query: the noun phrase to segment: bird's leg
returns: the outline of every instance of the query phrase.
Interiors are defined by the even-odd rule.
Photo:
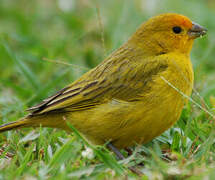
[[[117,160],[121,160],[125,159],[125,158],[121,152],[114,146],[113,147],[112,143],[108,143],[107,146],[112,152],[114,152],[117,157]]]
[[[107,146],[110,150],[116,154],[118,160],[122,160],[125,159],[125,158],[121,152],[111,143],[108,143]],[[139,170],[134,167],[128,167],[128,169],[139,176],[143,175],[143,173],[139,171]]]

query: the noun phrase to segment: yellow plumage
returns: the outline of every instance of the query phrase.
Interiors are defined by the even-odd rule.
[[[108,57],[99,65],[85,74],[79,79],[74,82],[51,97],[45,100],[40,104],[29,109],[32,113],[22,120],[1,126],[0,131],[1,132],[15,128],[39,126],[59,128],[69,131],[66,121],[68,121],[88,139],[95,144],[102,144],[110,140],[113,145],[119,148],[124,148],[139,143],[144,143],[149,141],[163,132],[174,124],[179,118],[184,105],[188,100],[182,95],[190,96],[193,85],[193,72],[191,62],[189,57],[193,42],[196,37],[205,34],[206,30],[200,26],[194,24],[187,18],[181,15],[173,14],[164,14],[150,19],[140,27],[128,41]]]

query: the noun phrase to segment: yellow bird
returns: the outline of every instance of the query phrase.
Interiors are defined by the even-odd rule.
[[[146,143],[162,133],[173,125],[179,118],[182,110],[184,106],[188,101],[184,95],[190,96],[193,85],[193,71],[190,59],[190,52],[195,38],[205,35],[207,30],[199,25],[193,22],[183,15],[169,13],[153,17],[141,25],[126,43],[107,57],[104,61],[74,82],[50,97],[44,100],[39,104],[29,109],[29,115],[20,120],[0,126],[0,132],[17,128],[32,127],[36,127],[40,126],[58,128],[68,131],[70,130],[66,122],[71,123],[84,136],[91,142],[95,144],[103,144],[107,142],[111,143],[110,148],[125,148],[137,144]]]

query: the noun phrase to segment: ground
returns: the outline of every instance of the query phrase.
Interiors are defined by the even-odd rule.
[[[18,1],[8,0],[0,0],[0,67],[1,71],[0,80],[0,124],[17,120],[26,114],[25,110],[65,86],[102,61],[104,57],[124,43],[140,24],[151,16],[166,12],[182,13],[208,29],[208,35],[201,39],[196,40],[191,56],[195,73],[195,87],[189,105],[184,108],[181,118],[175,126],[148,144],[136,147],[132,156],[123,161],[117,162],[114,155],[103,147],[96,147],[88,144],[78,133],[69,134],[60,130],[44,128],[17,130],[0,134],[0,179],[92,179],[105,179],[138,178],[125,167],[136,165],[144,174],[143,179],[201,179],[205,178],[212,179],[215,175],[215,147],[214,140],[215,134],[214,125],[215,91],[215,59],[215,25],[214,21],[215,11],[215,2],[211,0],[200,1],[192,0],[184,0],[178,1],[166,0],[162,1],[156,0],[117,0],[101,1],[67,0],[45,1],[41,0],[33,1],[22,0]],[[121,152],[127,155],[126,151]]]

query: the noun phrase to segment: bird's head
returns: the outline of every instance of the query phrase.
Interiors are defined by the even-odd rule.
[[[149,53],[156,54],[163,54],[171,52],[178,52],[183,53],[189,55],[191,50],[194,39],[198,37],[202,36],[206,34],[207,30],[201,26],[193,22],[185,16],[177,14],[169,13],[153,17],[143,24],[141,26],[137,31],[131,38],[130,41],[135,44],[139,47],[143,49],[145,54]]]

